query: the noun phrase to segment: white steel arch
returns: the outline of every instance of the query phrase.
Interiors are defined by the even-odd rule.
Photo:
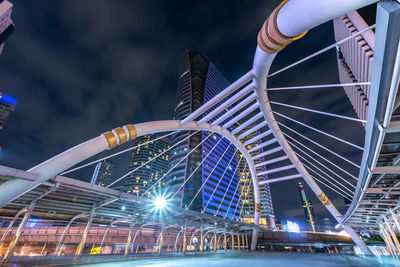
[[[271,108],[267,94],[267,78],[273,61],[278,52],[293,41],[302,37],[312,28],[341,15],[377,1],[373,0],[351,0],[338,2],[334,0],[317,1],[309,0],[284,0],[271,14],[260,31],[253,66],[254,77],[253,82],[256,86],[255,90],[260,108],[267,122],[275,137],[291,161],[313,191],[333,216],[340,223],[342,215],[331,202],[317,184],[298,158],[282,133],[277,123]],[[351,236],[357,245],[362,249],[365,254],[369,255],[372,253],[350,226],[341,225]]]
[[[291,168],[295,168],[304,178],[309,186],[339,223],[342,216],[317,184],[298,158],[282,133],[277,123],[270,105],[267,93],[267,79],[270,67],[277,53],[293,41],[303,37],[309,29],[343,14],[378,1],[376,0],[342,0],[339,5],[337,0],[285,0],[272,12],[260,31],[252,70],[183,120],[160,121],[128,125],[113,130],[68,150],[29,170],[39,175],[38,180],[34,182],[18,179],[11,180],[0,185],[0,190],[9,194],[0,194],[0,208],[33,188],[65,170],[94,155],[140,136],[152,133],[177,130],[201,130],[219,133],[233,143],[243,155],[248,163],[253,183],[255,204],[254,224],[258,225],[260,213],[260,202],[258,176]],[[257,171],[257,166],[264,167],[268,164],[262,161],[264,156],[274,153],[280,150],[284,151],[291,164],[274,170]],[[350,227],[343,225],[344,229],[349,233],[365,254],[371,254],[369,250]],[[232,127],[240,121],[258,110],[260,112],[232,130]],[[279,147],[266,152],[260,149],[276,143]],[[245,128],[261,118],[265,118],[263,122],[257,124],[251,129]],[[253,231],[252,249],[256,248],[257,232]],[[207,114],[205,112],[222,101],[226,101]],[[250,144],[258,144],[251,148],[245,148]],[[259,132],[259,130],[267,126],[267,130]],[[257,131],[256,137],[249,135]]]
[[[223,130],[221,126],[212,126],[207,123],[200,125],[193,121],[182,126],[179,120],[167,120],[165,121],[156,121],[123,126],[124,127],[114,129],[99,136],[76,146],[32,168],[27,171],[39,174],[39,179],[34,182],[21,179],[16,179],[10,180],[0,185],[0,190],[9,194],[0,194],[0,207],[4,206],[21,195],[62,172],[83,161],[105,150],[113,148],[128,141],[144,135],[155,133],[178,130],[202,130],[217,133],[228,139],[240,151],[247,162],[253,182],[254,196],[256,203],[260,203],[259,187],[257,175],[253,160],[247,150],[240,141],[227,130]],[[254,215],[255,222],[259,222],[260,210],[255,210]]]

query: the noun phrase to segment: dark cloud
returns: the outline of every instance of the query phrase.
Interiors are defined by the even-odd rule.
[[[281,1],[107,1],[103,0],[67,1],[30,1],[14,0],[13,14],[16,30],[6,44],[0,66],[1,90],[17,98],[18,104],[7,125],[0,133],[0,141],[4,151],[0,158],[0,164],[23,169],[29,168],[71,147],[110,129],[124,124],[155,120],[172,119],[180,57],[184,50],[190,48],[198,50],[208,57],[231,82],[251,69],[258,30],[270,12]],[[269,87],[332,83],[338,82],[335,52],[331,51],[319,57],[271,78],[269,82]],[[351,116],[355,116],[350,104],[344,101],[346,97],[341,88],[303,92],[271,92],[271,98],[278,101]],[[334,42],[332,23],[328,22],[309,32],[304,38],[289,46],[278,55],[272,67],[272,72]],[[305,220],[296,186],[296,180],[271,185],[276,215],[282,219],[293,218]],[[311,125],[325,129],[360,145],[362,128],[357,126],[356,131],[348,131],[349,124],[308,115],[304,113],[281,109],[284,113]],[[315,133],[298,128],[301,132],[346,154],[356,162],[361,155]],[[329,215],[310,190],[306,188],[318,216],[325,217]],[[118,175],[122,175],[127,169],[128,155],[114,159],[119,167]],[[343,211],[342,198],[328,190],[329,195]],[[92,169],[75,174],[81,179],[88,180]],[[322,152],[327,158],[332,156]]]

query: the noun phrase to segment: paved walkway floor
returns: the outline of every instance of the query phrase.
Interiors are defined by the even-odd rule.
[[[400,266],[400,261],[397,266],[393,259],[387,256],[383,257],[365,257],[349,255],[308,253],[278,252],[242,252],[232,251],[221,253],[196,256],[177,256],[173,257],[169,256],[160,257],[130,258],[124,259],[122,255],[118,256],[83,257],[78,262],[70,258],[60,259],[50,258],[37,260],[31,259],[26,259],[23,261],[14,261],[5,266],[75,266],[79,265],[87,267],[106,267],[110,266],[121,267],[135,266],[152,267],[171,267],[175,266],[194,267],[214,267],[218,266],[227,267],[259,267],[263,266],[274,267],[285,267],[289,266],[302,267],[345,267]]]
[[[232,252],[224,254],[219,254],[203,256],[192,256],[173,258],[159,258],[131,260],[119,262],[113,262],[84,265],[86,266],[101,267],[112,266],[125,267],[129,266],[162,267],[182,266],[189,267],[212,267],[216,266],[237,267],[251,267],[260,266],[283,267],[291,266],[302,267],[345,267],[396,266],[390,257],[384,257],[380,259],[375,257],[368,257],[368,258],[349,255],[342,255],[306,253],[274,252],[264,253],[260,252],[250,253],[239,253]]]

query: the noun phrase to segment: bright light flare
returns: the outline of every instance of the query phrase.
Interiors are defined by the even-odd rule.
[[[151,202],[152,210],[152,211],[156,213],[160,216],[164,213],[168,212],[169,208],[169,203],[170,199],[169,199],[167,194],[159,192],[154,195]]]
[[[154,203],[156,209],[159,210],[163,210],[167,205],[167,201],[163,196],[159,196],[155,198]]]

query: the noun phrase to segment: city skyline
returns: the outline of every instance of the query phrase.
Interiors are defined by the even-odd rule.
[[[238,16],[254,18],[245,25],[234,21],[239,29],[245,27],[251,31],[244,35],[238,30],[228,33],[230,37],[214,40],[209,38],[210,24],[195,24],[193,29],[176,27],[181,23],[169,15],[164,18],[172,23],[164,30],[178,36],[191,36],[182,40],[177,48],[175,42],[163,41],[171,50],[167,57],[163,56],[162,64],[145,65],[156,61],[151,54],[159,55],[155,48],[147,49],[143,52],[153,59],[138,61],[143,47],[122,37],[129,35],[136,36],[143,32],[142,28],[134,27],[135,31],[130,33],[128,25],[112,35],[106,37],[101,34],[89,36],[81,36],[74,23],[87,19],[82,15],[76,14],[75,21],[57,19],[47,31],[60,32],[63,28],[66,36],[70,36],[74,33],[77,39],[67,45],[59,39],[48,39],[48,32],[42,32],[35,29],[35,45],[28,48],[20,47],[30,35],[28,31],[31,20],[27,20],[36,12],[26,13],[37,8],[37,12],[60,12],[73,6],[65,3],[43,6],[39,2],[32,6],[28,3],[21,3],[19,9],[13,13],[21,26],[19,32],[15,32],[8,40],[2,58],[21,78],[27,69],[37,69],[24,80],[17,81],[14,74],[3,67],[0,71],[4,77],[4,92],[18,99],[19,105],[7,130],[0,134],[3,150],[1,164],[17,167],[28,168],[84,140],[123,123],[171,118],[176,86],[176,73],[178,69],[179,57],[184,49],[193,47],[208,55],[221,68],[221,72],[230,75],[226,78],[232,82],[251,65],[255,44],[254,37],[265,17],[258,10],[244,4],[233,11]],[[313,30],[297,43],[302,53],[290,46],[279,54],[274,69],[285,65],[334,41],[332,22],[319,27],[319,31]],[[290,72],[290,80],[286,73],[278,80],[271,79],[271,86],[283,86],[292,84],[335,83],[339,79],[325,74],[315,76],[316,70],[311,64],[306,64],[305,68],[310,70],[303,73]],[[96,67],[89,63],[95,59],[97,41],[107,39],[111,36],[123,41],[126,54],[133,59],[127,62],[120,57],[113,57],[119,60],[110,65],[106,58],[100,57]],[[302,210],[296,207],[296,200],[283,198],[280,193],[294,184],[291,180],[278,185],[271,185],[273,202],[280,208],[275,211],[278,219],[292,217],[301,220]],[[332,51],[322,57],[333,72],[337,72],[335,64],[336,54]],[[64,61],[59,60],[59,53],[56,47],[62,47],[70,55],[76,54],[83,59],[84,64],[73,55]],[[66,83],[62,77],[55,75],[50,71],[61,68],[71,77]],[[123,70],[129,68],[146,70],[133,78]],[[104,55],[112,57],[112,50],[119,42],[108,42]],[[332,112],[353,114],[352,108],[350,104]],[[68,137],[54,131],[61,128],[61,124],[71,130]],[[31,62],[26,67],[15,66],[14,59]],[[259,1],[265,10],[271,10],[278,3],[265,3]],[[81,179],[89,179],[91,172],[80,172],[75,175]],[[142,106],[145,101],[156,103],[154,111]],[[144,4],[141,11],[151,9],[158,10],[158,6]],[[100,16],[106,6],[99,5],[93,11]],[[156,35],[151,35],[146,39],[149,45],[157,41]],[[315,208],[317,212],[329,216],[319,203]],[[227,21],[217,20],[218,30],[226,32],[222,27]],[[32,55],[41,55],[48,63],[44,65]],[[45,152],[38,148],[45,142],[51,142]],[[183,6],[179,9],[182,15],[193,7]],[[149,74],[156,72],[161,75],[159,79],[149,78]],[[325,98],[339,98],[336,92],[330,92]],[[138,24],[147,29],[152,27],[143,20]],[[225,12],[223,6],[217,5],[214,12]],[[80,73],[85,74],[86,79],[73,70],[85,67]],[[21,123],[27,119],[28,114],[35,114],[30,122]],[[236,57],[235,50],[245,51],[241,57]],[[313,96],[311,95],[298,97],[298,101]],[[237,43],[237,47],[231,48],[232,39]],[[34,96],[28,88],[37,88]],[[111,95],[107,96],[110,87],[115,88]],[[15,140],[23,140],[24,146],[17,144]],[[112,111],[115,105],[125,108]],[[120,5],[115,4],[115,12],[119,12]],[[355,134],[349,133],[349,139],[356,138]],[[199,36],[186,33],[197,31]],[[112,30],[111,25],[101,28]],[[87,127],[75,127],[75,125],[87,125]],[[25,132],[35,133],[28,137]],[[86,9],[93,7],[88,5],[81,8]],[[95,21],[91,20],[89,26],[94,25]],[[93,49],[92,55],[85,52]],[[34,50],[29,53],[19,53],[30,50]],[[101,106],[104,112],[97,112]],[[122,175],[124,171],[120,171],[116,176]],[[118,101],[122,101],[123,105],[117,105]],[[320,41],[317,46],[313,40]],[[356,159],[358,155],[349,155]],[[13,140],[9,136],[17,136]],[[331,34],[321,34],[327,31]],[[311,196],[316,203],[316,197]],[[211,1],[204,4],[211,5]],[[149,72],[149,69],[158,70]],[[226,58],[232,59],[226,62]],[[104,102],[103,106],[98,104]]]
[[[305,265],[312,263],[348,265],[368,263],[372,266],[396,262],[400,253],[400,201],[400,1],[343,0],[339,6],[335,0],[314,1],[288,0],[265,3],[259,0],[249,3],[235,0],[229,4],[207,0],[190,3],[183,1],[170,2],[87,0],[19,2],[0,1],[0,75],[2,81],[0,97],[0,264],[109,264],[151,263],[158,257],[162,265],[180,263],[202,267],[201,259],[190,262],[186,256],[206,258],[209,265],[218,266],[242,261],[251,265],[261,261],[281,266],[294,263]]]

